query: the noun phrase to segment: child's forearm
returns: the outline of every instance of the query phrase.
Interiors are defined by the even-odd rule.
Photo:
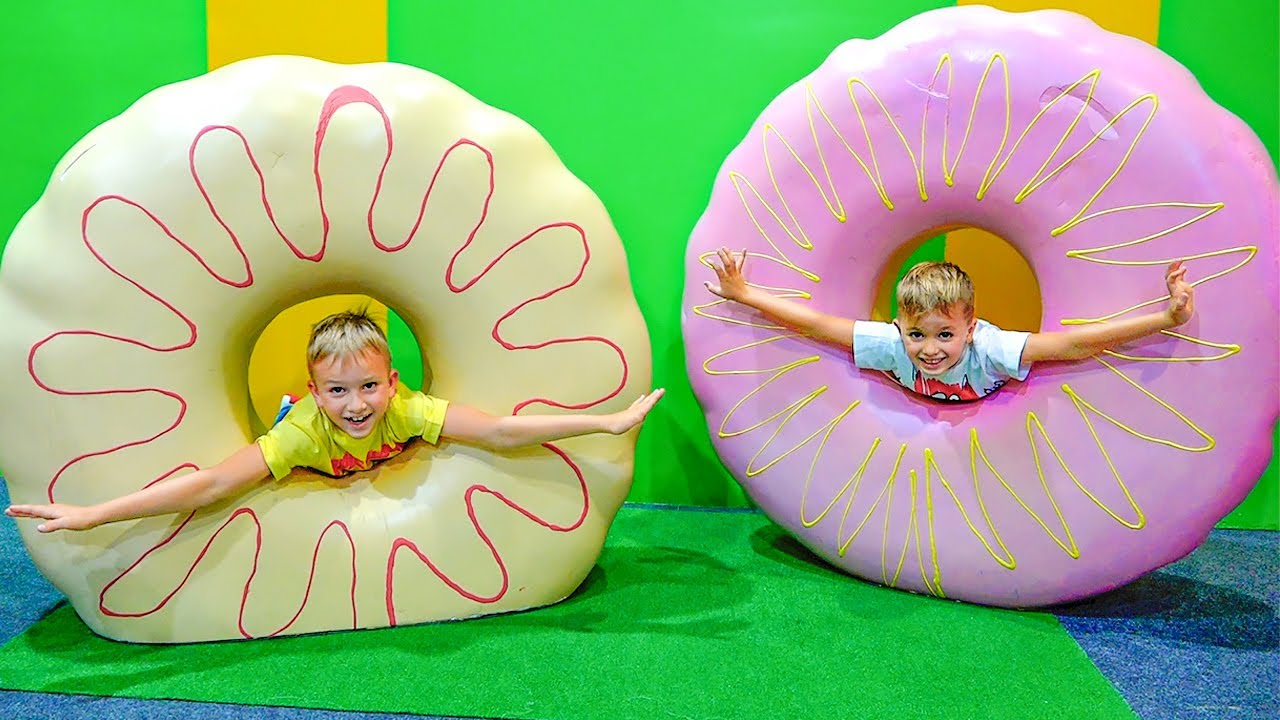
[[[638,426],[665,392],[662,388],[638,397],[626,410],[598,415],[577,414],[555,415],[495,416],[462,404],[450,404],[445,416],[440,436],[495,449],[507,449],[538,444],[581,435],[604,432],[620,435]]]
[[[143,489],[88,508],[96,524],[102,524],[157,515],[185,512],[216,502],[220,498],[215,490],[216,485],[208,470],[201,470],[180,477],[162,481]]]
[[[87,509],[98,524],[173,513],[183,513],[202,508],[239,493],[270,474],[256,445],[249,445],[218,465],[174,478],[164,480],[145,488]]]
[[[1076,346],[1091,355],[1177,326],[1168,313],[1163,311],[1140,316],[1101,323],[1084,325],[1070,331]]]
[[[806,304],[777,297],[759,288],[749,287],[737,301],[743,304],[752,307],[778,323],[820,340],[846,347],[852,346],[853,321],[819,312]]]
[[[605,432],[615,432],[612,415],[530,415],[528,416],[506,416],[497,418],[492,433],[485,444],[498,449],[508,449],[544,443],[585,434]]]
[[[750,286],[736,301],[740,303],[756,309],[771,319],[787,326],[803,331],[813,324],[818,313],[804,304],[777,297],[766,291]]]
[[[1139,316],[1100,323],[1087,324],[1063,332],[1046,334],[1059,337],[1058,347],[1052,356],[1039,358],[1043,360],[1072,360],[1088,358],[1107,350],[1177,326],[1170,314],[1164,311]]]

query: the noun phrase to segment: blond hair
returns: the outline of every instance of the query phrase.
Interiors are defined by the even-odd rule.
[[[313,327],[307,350],[308,371],[319,362],[330,357],[352,357],[371,350],[390,360],[390,351],[387,339],[382,329],[366,310],[340,312],[326,317]]]
[[[972,317],[974,310],[974,288],[970,278],[959,266],[946,262],[922,262],[912,267],[899,282],[896,293],[899,316],[918,317],[936,310],[948,312],[957,305],[961,307],[966,317]]]

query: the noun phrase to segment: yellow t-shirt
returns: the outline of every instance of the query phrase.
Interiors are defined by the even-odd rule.
[[[307,467],[335,477],[370,469],[376,462],[394,456],[403,450],[406,442],[418,436],[433,444],[437,443],[441,432],[448,403],[441,399],[408,389],[404,384],[399,384],[385,414],[367,437],[357,439],[338,429],[319,407],[310,393],[296,403],[285,417],[256,441],[274,478],[283,479],[294,467]]]

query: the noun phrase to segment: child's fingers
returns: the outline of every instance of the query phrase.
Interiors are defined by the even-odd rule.
[[[635,409],[642,409],[646,414],[665,393],[665,389],[659,389],[642,395],[631,404],[630,408]]]
[[[16,517],[34,518],[50,520],[54,520],[63,517],[66,511],[63,506],[55,505],[20,505],[10,508],[16,512],[12,515]]]
[[[637,405],[645,403],[651,405],[657,401],[657,399],[661,397],[664,392],[663,390],[659,389],[646,394],[642,394],[632,405]]]

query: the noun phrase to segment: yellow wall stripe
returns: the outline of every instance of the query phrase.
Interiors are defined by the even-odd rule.
[[[1046,9],[1057,9],[1071,11],[1088,17],[1104,29],[1136,37],[1154,45],[1157,41],[1161,0],[958,0],[957,5],[988,5],[1005,11],[1018,12]]]
[[[387,61],[387,0],[207,0],[207,63],[209,71],[245,58],[278,54],[304,55],[342,64]],[[386,307],[363,296],[332,296],[308,301],[284,311],[262,332],[249,363],[249,393],[254,411],[264,426],[269,427],[284,393],[305,393],[307,378],[304,354],[312,325],[325,316],[343,310],[369,307],[385,328]]]
[[[381,62],[387,60],[387,0],[206,0],[208,64],[210,70],[245,58],[274,54],[304,55],[339,63]]]

